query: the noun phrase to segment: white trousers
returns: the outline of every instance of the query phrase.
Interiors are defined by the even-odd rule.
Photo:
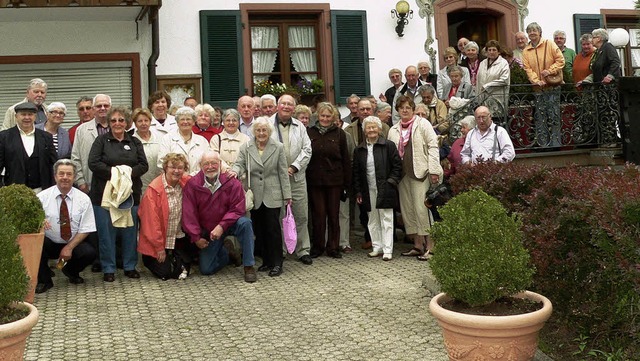
[[[392,255],[393,251],[393,234],[394,230],[393,217],[393,208],[377,209],[375,207],[377,196],[377,189],[375,187],[370,187],[369,194],[371,206],[371,211],[367,213],[369,216],[368,227],[370,234],[374,252],[382,250],[384,255]]]

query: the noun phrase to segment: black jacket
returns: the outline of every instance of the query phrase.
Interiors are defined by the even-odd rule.
[[[593,74],[593,82],[596,83],[601,82],[607,75],[611,74],[616,79],[621,76],[621,62],[618,54],[614,46],[607,41],[603,43],[601,47],[597,49],[594,55],[593,55],[595,59],[591,65],[591,69]]]
[[[101,205],[103,194],[106,184],[111,178],[111,168],[120,165],[129,165],[132,169],[131,177],[133,182],[132,188],[134,201],[134,205],[139,205],[142,185],[141,176],[148,171],[148,163],[145,155],[143,146],[139,139],[132,136],[126,132],[123,141],[119,141],[113,136],[111,132],[96,137],[89,154],[89,167],[93,174],[91,185],[90,196],[93,205]]]
[[[5,170],[4,185],[17,184],[26,184],[27,176],[27,162],[25,161],[26,155],[18,127],[16,126],[0,132],[0,171]],[[48,133],[39,129],[35,129],[35,141],[34,152],[38,159],[38,168],[40,179],[40,188],[45,189],[55,184],[53,173],[53,166],[57,159],[57,154],[53,142],[52,136]]]
[[[374,164],[376,176],[377,197],[375,205],[375,208],[379,209],[392,208],[396,209],[399,207],[397,187],[400,181],[402,173],[402,162],[399,156],[395,143],[379,137],[377,141],[373,146]],[[361,196],[363,200],[362,207],[367,211],[371,211],[372,207],[369,197],[369,188],[367,180],[366,167],[368,152],[366,142],[363,142],[354,149],[353,166],[353,185],[356,196]]]

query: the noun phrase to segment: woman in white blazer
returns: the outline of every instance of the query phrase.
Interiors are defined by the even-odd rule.
[[[209,142],[202,136],[198,135],[193,132],[192,128],[196,120],[196,111],[188,107],[180,107],[176,113],[175,117],[178,123],[178,130],[170,132],[162,137],[157,162],[158,167],[162,167],[165,155],[169,153],[173,153],[184,154],[189,162],[190,175],[196,175],[200,170],[199,161],[203,153],[209,149]]]

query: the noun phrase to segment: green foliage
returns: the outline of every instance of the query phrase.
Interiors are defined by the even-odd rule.
[[[12,185],[0,188],[0,212],[3,216],[8,218],[10,224],[14,226],[18,234],[38,233],[41,229],[45,218],[45,214],[41,203],[33,191],[25,185],[17,184]]]
[[[3,232],[0,232],[0,311],[13,302],[22,300],[26,294],[28,289],[29,281],[22,259],[19,247],[16,241],[18,233],[8,217],[0,214],[0,228]]]
[[[525,289],[531,284],[534,270],[529,264],[529,255],[523,245],[523,235],[521,229],[521,221],[515,216],[510,216],[499,201],[480,190],[473,190],[456,196],[440,210],[442,221],[434,225],[431,232],[435,242],[434,255],[431,262],[431,268],[443,291],[453,298],[474,306],[488,304],[499,298],[512,295]]]

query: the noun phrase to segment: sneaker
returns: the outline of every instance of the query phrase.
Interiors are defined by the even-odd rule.
[[[186,280],[186,279],[188,276],[188,272],[184,266],[182,266],[182,271],[180,275],[178,276],[178,280]]]
[[[379,257],[383,255],[383,252],[380,250],[375,250],[369,253],[368,252],[368,257],[374,258],[375,257]]]
[[[382,261],[388,261],[392,260],[392,255],[390,254],[385,254],[382,259],[384,260]]]

